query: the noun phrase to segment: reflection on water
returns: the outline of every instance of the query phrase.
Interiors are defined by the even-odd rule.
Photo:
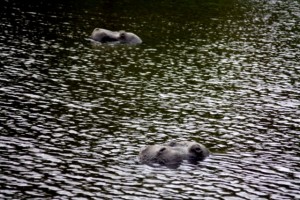
[[[300,199],[299,146],[300,101],[299,32],[300,5],[298,1],[246,1],[228,0],[224,1],[186,1],[151,3],[137,1],[113,3],[109,1],[63,2],[25,1],[5,1],[1,14],[0,59],[0,110],[0,195],[1,199],[50,198],[63,199],[73,197],[104,199]],[[142,146],[179,138],[204,143],[214,153],[211,157],[197,165],[184,164],[176,170],[164,168],[153,168],[139,164],[136,157]],[[136,32],[145,42],[138,46],[93,46],[86,39],[96,26],[115,30],[125,30]]]

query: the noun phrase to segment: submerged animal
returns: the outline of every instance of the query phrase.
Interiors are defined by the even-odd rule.
[[[169,167],[170,168],[175,168],[179,167],[182,162],[186,160],[190,163],[195,164],[199,161],[201,161],[208,157],[210,153],[208,149],[203,145],[196,142],[190,141],[173,141],[158,145],[151,145],[144,148],[140,151],[139,155],[139,159],[142,164],[152,165],[157,164]]]
[[[99,28],[95,28],[91,35],[91,39],[92,39],[95,41],[103,43],[108,43],[127,44],[138,44],[142,43],[142,40],[135,34],[130,32],[122,31],[112,31],[105,29]]]

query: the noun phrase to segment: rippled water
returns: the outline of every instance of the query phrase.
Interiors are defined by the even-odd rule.
[[[138,1],[100,2],[92,1],[5,1],[1,14],[0,65],[0,199],[25,199],[29,198],[46,199],[193,199],[300,199],[300,55],[300,2],[291,0],[249,1],[228,0],[220,1],[163,1],[159,3]],[[213,152],[212,156],[197,165],[184,164],[177,169],[155,168],[139,164],[137,157],[140,148],[146,145],[165,142],[172,139],[194,140],[204,144]],[[95,26],[115,30],[127,30],[135,33],[143,39],[144,43],[138,46],[93,46],[87,39]]]

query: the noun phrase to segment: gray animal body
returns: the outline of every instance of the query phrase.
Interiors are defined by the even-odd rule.
[[[190,163],[195,164],[209,156],[210,152],[205,146],[199,143],[192,141],[172,141],[170,142],[159,145],[151,145],[144,148],[140,151],[139,155],[139,159],[141,163],[149,165],[158,164],[172,168],[178,168],[182,162],[186,160]]]
[[[92,39],[95,41],[103,43],[108,43],[127,44],[138,44],[142,43],[142,40],[135,34],[130,32],[122,31],[112,31],[105,29],[99,28],[95,28],[91,35],[91,39]]]

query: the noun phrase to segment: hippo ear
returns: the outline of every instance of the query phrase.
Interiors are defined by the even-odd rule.
[[[172,147],[176,146],[177,141],[176,143],[176,141],[171,141],[171,143],[170,141],[168,145]]]
[[[157,154],[159,155],[166,151],[167,150],[166,147],[162,147],[158,152]]]
[[[197,154],[201,154],[203,152],[201,146],[200,146],[196,144],[191,147],[191,151],[195,152]]]
[[[126,32],[124,31],[120,31],[120,33],[119,38],[123,40],[127,39],[126,38]]]

